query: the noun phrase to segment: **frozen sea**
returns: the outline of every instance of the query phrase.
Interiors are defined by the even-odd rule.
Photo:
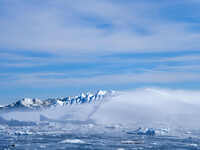
[[[110,99],[104,103],[97,103],[65,106],[59,106],[40,111],[28,112],[18,112],[16,111],[3,114],[0,114],[1,125],[0,126],[0,150],[77,150],[200,150],[200,122],[199,115],[200,105],[198,97],[199,92],[195,93],[179,91],[164,90],[146,89],[122,93],[120,95]],[[35,123],[24,123],[29,121]]]
[[[110,126],[89,124],[83,125],[75,125],[59,124],[53,123],[51,124],[41,124],[36,126],[24,127],[18,127],[0,126],[0,150],[40,150],[44,149],[53,150],[90,150],[88,149],[95,150],[135,150],[196,150],[200,149],[200,130],[193,130],[191,131],[187,129],[155,129],[155,135],[148,135],[135,133],[135,128],[126,127],[118,125],[108,125]]]

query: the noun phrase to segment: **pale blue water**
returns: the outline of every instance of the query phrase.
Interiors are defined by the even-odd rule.
[[[124,127],[109,127],[93,125],[79,125],[75,126],[67,125],[37,125],[39,126],[25,127],[16,127],[0,126],[0,150],[45,150],[43,149],[52,150],[107,150],[105,149],[112,150],[150,150],[200,150],[200,135],[198,130],[189,132],[182,130],[175,132],[177,135],[169,135],[172,133],[158,134],[153,136],[130,134],[130,132],[132,129]]]

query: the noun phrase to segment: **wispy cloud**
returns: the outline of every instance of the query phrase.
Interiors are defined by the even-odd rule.
[[[139,83],[147,84],[152,83],[166,84],[175,83],[191,82],[195,82],[199,80],[199,73],[192,73],[166,72],[154,71],[156,72],[151,72],[122,74],[102,75],[95,75],[88,77],[71,77],[67,76],[67,73],[40,73],[26,74],[22,74],[16,75],[16,77],[9,81],[1,81],[1,86],[23,86],[44,88],[46,87],[50,88],[67,87],[65,88],[74,87],[79,87],[84,86],[82,87],[95,86],[110,86],[114,85],[118,86],[123,85],[127,85]]]
[[[0,43],[2,48],[15,49],[40,50],[64,54],[66,55],[75,51],[81,53],[94,52],[92,53],[121,52],[126,52],[124,51],[135,52],[160,51],[195,50],[199,50],[199,32],[193,32],[188,29],[194,25],[186,22],[176,22],[168,20],[166,24],[165,18],[159,15],[161,9],[168,9],[161,3],[151,3],[147,1],[140,2],[136,1],[125,3],[110,1],[94,1],[88,0],[83,2],[81,1],[62,1],[56,2],[48,1],[38,3],[22,1],[18,3],[10,1],[8,2],[3,1],[2,9],[5,16],[1,17],[0,29],[1,33]],[[171,2],[165,3],[166,6],[172,6],[176,4]],[[103,27],[107,25],[112,27]]]

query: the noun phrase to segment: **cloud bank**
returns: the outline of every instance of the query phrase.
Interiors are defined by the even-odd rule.
[[[126,127],[136,128],[141,127],[148,127],[158,128],[163,127],[172,129],[183,128],[199,128],[199,113],[200,103],[199,99],[200,95],[200,92],[196,90],[173,90],[169,89],[147,88],[138,89],[129,91],[118,91],[116,96],[105,100],[104,102],[99,105],[100,106],[91,117],[97,124],[110,125],[126,125]],[[67,119],[80,120],[87,120],[89,114],[97,108],[95,104],[81,104],[83,105],[78,105],[58,107],[53,108],[39,112],[32,112],[26,113],[23,112],[3,114],[8,119],[14,119],[30,121],[34,121],[38,122],[41,114],[52,119],[63,120]]]

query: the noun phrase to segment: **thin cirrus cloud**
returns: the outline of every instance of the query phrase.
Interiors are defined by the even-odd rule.
[[[195,73],[170,72],[154,71],[148,71],[150,72],[138,73],[121,74],[107,75],[94,75],[90,77],[84,76],[86,77],[72,77],[74,76],[68,77],[65,75],[68,73],[40,73],[26,74],[22,74],[16,75],[15,79],[12,81],[13,80],[5,81],[1,80],[1,86],[16,86],[16,85],[20,87],[24,86],[33,87],[44,88],[46,87],[51,88],[66,87],[71,88],[85,86],[110,86],[114,85],[117,86],[129,84],[148,83],[152,84],[153,83],[160,84],[175,83],[194,82],[198,81],[199,77],[199,74]]]
[[[152,56],[145,57],[141,54],[137,56],[133,56],[126,54],[125,57],[120,55],[109,55],[101,56],[87,55],[71,56],[73,55],[65,56],[60,56],[58,55],[45,57],[33,56],[28,56],[16,54],[8,53],[0,53],[1,60],[0,66],[9,69],[15,68],[32,67],[58,66],[61,65],[67,66],[72,65],[80,65],[91,66],[95,65],[96,67],[100,66],[105,67],[119,66],[126,67],[124,66],[138,65],[145,64],[149,66],[153,64],[154,64],[154,67],[159,67],[165,65],[172,65],[169,67],[173,67],[176,68],[180,67],[184,69],[194,66],[196,66],[193,68],[198,68],[199,64],[200,56],[197,52],[197,54],[183,54],[176,56],[157,56],[153,54],[150,55]],[[141,66],[140,67],[142,69],[146,69]],[[139,67],[135,66],[133,67],[137,68]],[[65,69],[69,70],[66,67]],[[187,66],[186,68],[184,67]]]
[[[155,2],[141,1],[135,1],[127,3],[109,1],[92,1],[88,0],[83,2],[81,1],[54,1],[56,2],[48,1],[43,2],[33,1],[29,2],[23,1],[18,2],[3,1],[3,12],[5,16],[1,17],[1,22],[0,26],[1,34],[0,43],[2,48],[15,49],[21,49],[45,51],[64,54],[76,52],[83,53],[93,52],[94,53],[119,52],[145,52],[185,50],[195,50],[199,49],[199,43],[198,45],[200,34],[197,32],[192,32],[190,29],[196,24],[187,22],[177,22],[171,21],[165,16],[158,15],[162,12],[162,9],[167,9],[166,7],[181,5],[177,2],[165,2],[163,7],[162,3],[155,4]],[[39,2],[41,6],[37,6]]]

